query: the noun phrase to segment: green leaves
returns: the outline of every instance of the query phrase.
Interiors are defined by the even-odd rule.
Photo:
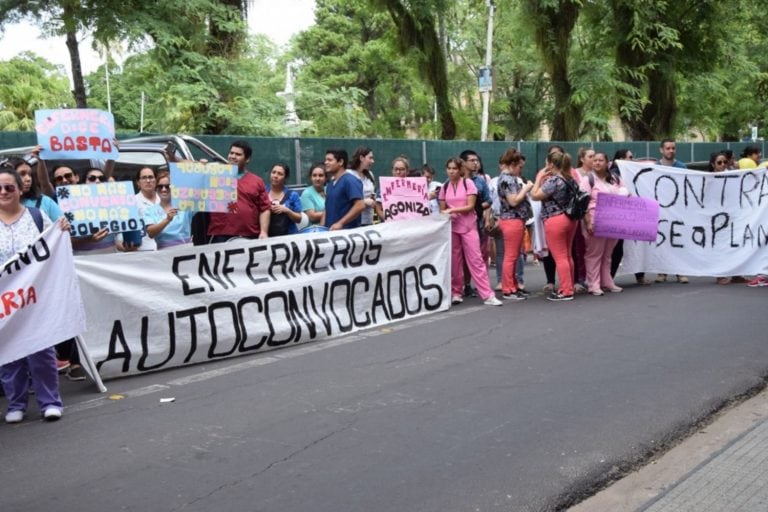
[[[41,58],[31,53],[25,53],[8,61],[0,62],[0,130],[9,131],[30,131],[34,129],[34,111],[38,109],[63,107],[71,104],[72,100],[69,90],[69,82],[63,75],[63,70],[58,68]]]

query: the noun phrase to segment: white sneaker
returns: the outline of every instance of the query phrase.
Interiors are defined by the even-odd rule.
[[[498,299],[497,299],[495,295],[492,295],[492,296],[485,300],[484,303],[485,305],[494,306],[501,306],[504,304]]]
[[[24,416],[24,412],[20,410],[16,410],[6,413],[5,419],[6,423],[18,423],[22,421]]]
[[[62,409],[58,407],[53,406],[46,408],[43,414],[43,419],[46,421],[55,421],[59,420],[62,416]]]
[[[463,297],[461,296],[453,296],[452,299],[452,304],[457,305],[455,304],[459,304],[463,302]]]

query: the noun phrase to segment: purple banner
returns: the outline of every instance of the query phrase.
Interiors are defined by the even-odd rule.
[[[627,197],[614,194],[598,193],[594,221],[594,236],[607,238],[646,241],[655,241],[657,237],[657,228],[659,217],[659,205],[655,200],[639,197]]]

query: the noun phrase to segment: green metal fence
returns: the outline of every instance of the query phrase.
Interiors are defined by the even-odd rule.
[[[231,141],[238,139],[247,140],[255,150],[249,168],[262,176],[266,175],[275,162],[286,162],[292,170],[290,182],[298,184],[308,183],[306,173],[314,162],[322,162],[328,148],[345,148],[351,157],[357,146],[366,146],[373,150],[375,162],[373,170],[376,175],[389,175],[392,161],[397,156],[407,156],[412,168],[418,168],[427,162],[435,169],[437,179],[443,181],[445,177],[445,162],[449,157],[458,156],[464,149],[472,149],[480,155],[486,171],[495,175],[497,170],[499,157],[508,147],[515,147],[528,157],[524,173],[526,177],[533,178],[537,169],[543,167],[549,145],[558,144],[573,156],[584,146],[606,152],[611,158],[617,150],[624,148],[630,149],[636,158],[659,158],[659,142],[563,142],[559,143],[544,141],[495,142],[332,138],[286,138],[235,136],[196,135],[200,140],[226,157]],[[711,153],[726,148],[730,149],[738,156],[747,144],[755,144],[761,147],[765,154],[765,141],[756,142],[720,143],[677,142],[677,158],[685,162],[702,161],[708,160]],[[0,132],[0,149],[29,146],[36,144],[35,134],[30,132]],[[118,138],[129,137],[121,134]]]

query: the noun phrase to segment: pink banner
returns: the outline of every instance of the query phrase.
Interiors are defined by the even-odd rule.
[[[384,221],[397,220],[426,217],[430,215],[427,180],[423,177],[404,178],[386,177],[380,177],[380,186],[382,202],[384,213]]]
[[[627,197],[613,194],[599,193],[597,199],[594,222],[594,236],[607,238],[646,241],[655,241],[657,237],[657,228],[659,217],[659,204],[655,200],[639,197]]]

